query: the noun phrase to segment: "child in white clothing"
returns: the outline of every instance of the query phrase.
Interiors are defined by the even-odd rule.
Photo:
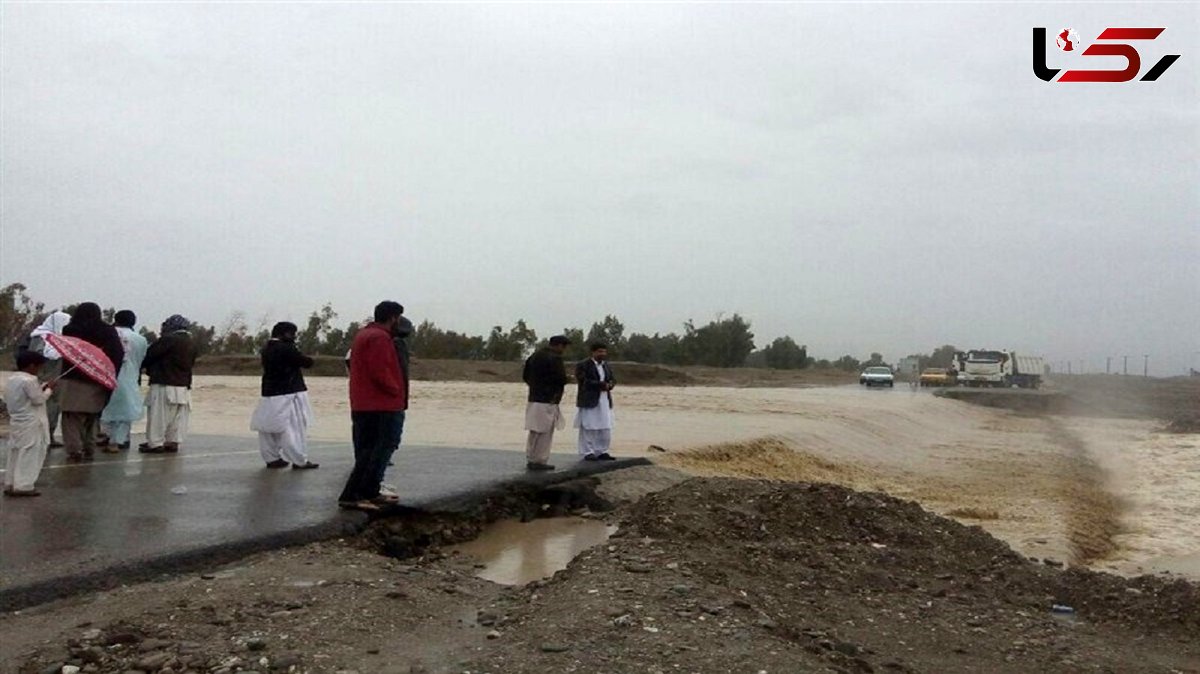
[[[36,375],[46,361],[44,355],[31,351],[23,351],[17,357],[17,371],[8,379],[5,389],[4,398],[10,417],[10,431],[8,453],[3,492],[6,496],[21,497],[39,496],[40,492],[36,490],[35,485],[45,459],[50,437],[46,403],[54,387],[54,382],[41,383]]]

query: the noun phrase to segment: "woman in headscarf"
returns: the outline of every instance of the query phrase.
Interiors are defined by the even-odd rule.
[[[107,388],[91,380],[81,370],[68,368],[59,385],[61,389],[60,406],[62,414],[62,430],[63,442],[70,462],[78,462],[92,459],[96,450],[100,414],[108,402],[111,394]],[[120,366],[124,357],[124,350],[116,330],[103,321],[100,307],[91,301],[80,304],[63,330],[63,336],[79,338],[100,348],[112,363],[115,372]]]
[[[284,468],[291,464],[293,469],[316,469],[318,464],[307,460],[306,433],[312,414],[302,370],[313,366],[313,359],[301,353],[295,343],[298,326],[289,322],[280,322],[273,327],[270,339],[261,351],[263,371],[260,402],[252,417],[251,430],[258,431],[261,455],[268,468]]]

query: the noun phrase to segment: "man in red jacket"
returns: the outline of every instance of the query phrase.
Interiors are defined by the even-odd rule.
[[[402,367],[393,342],[394,333],[403,312],[403,307],[394,301],[384,301],[374,308],[374,321],[357,332],[351,348],[349,389],[355,464],[339,500],[341,507],[370,511],[379,510],[381,504],[394,501],[394,497],[380,497],[380,479],[391,449],[399,444],[408,402]]]

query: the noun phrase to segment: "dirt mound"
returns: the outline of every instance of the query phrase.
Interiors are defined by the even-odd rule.
[[[721,479],[695,479],[645,499],[631,521],[639,534],[706,547],[740,549],[728,559],[729,566],[751,572],[768,571],[774,561],[801,562],[812,568],[838,569],[838,574],[821,579],[827,588],[831,583],[867,591],[878,585],[875,573],[886,568],[891,575],[921,582],[933,581],[931,574],[968,577],[997,576],[1005,579],[992,585],[994,599],[1055,593],[1057,602],[1088,610],[1090,616],[1141,624],[1180,624],[1200,629],[1200,587],[1183,582],[1175,583],[1149,578],[1129,580],[1085,570],[1053,571],[1031,563],[982,530],[925,511],[917,503],[870,492],[859,492],[831,484],[799,484]],[[1118,602],[1095,596],[1097,588],[1112,590],[1136,586],[1155,588],[1149,601],[1142,594],[1126,593]],[[1175,599],[1163,603],[1163,593]]]
[[[928,513],[915,503],[832,485],[696,478],[646,498],[633,508],[608,547],[592,549],[547,583],[517,591],[503,606],[508,624],[496,648],[472,664],[471,671],[551,672],[572,671],[643,671],[653,662],[659,671],[818,671],[863,672],[896,671],[1189,671],[1200,665],[1200,588],[1192,583],[1149,577],[1130,580],[1080,569],[1063,570],[1031,562],[983,531]]]
[[[796,449],[783,438],[770,436],[741,442],[720,443],[668,454],[657,461],[661,465],[671,466],[695,475],[777,479],[781,480],[834,482],[843,484],[860,483],[868,477],[867,471],[845,464],[835,463]]]

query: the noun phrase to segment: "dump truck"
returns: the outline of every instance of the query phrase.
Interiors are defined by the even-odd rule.
[[[1039,356],[1029,356],[1010,351],[979,349],[955,353],[955,363],[958,383],[969,387],[1014,387],[1036,389],[1041,385],[1045,368],[1044,359]]]

